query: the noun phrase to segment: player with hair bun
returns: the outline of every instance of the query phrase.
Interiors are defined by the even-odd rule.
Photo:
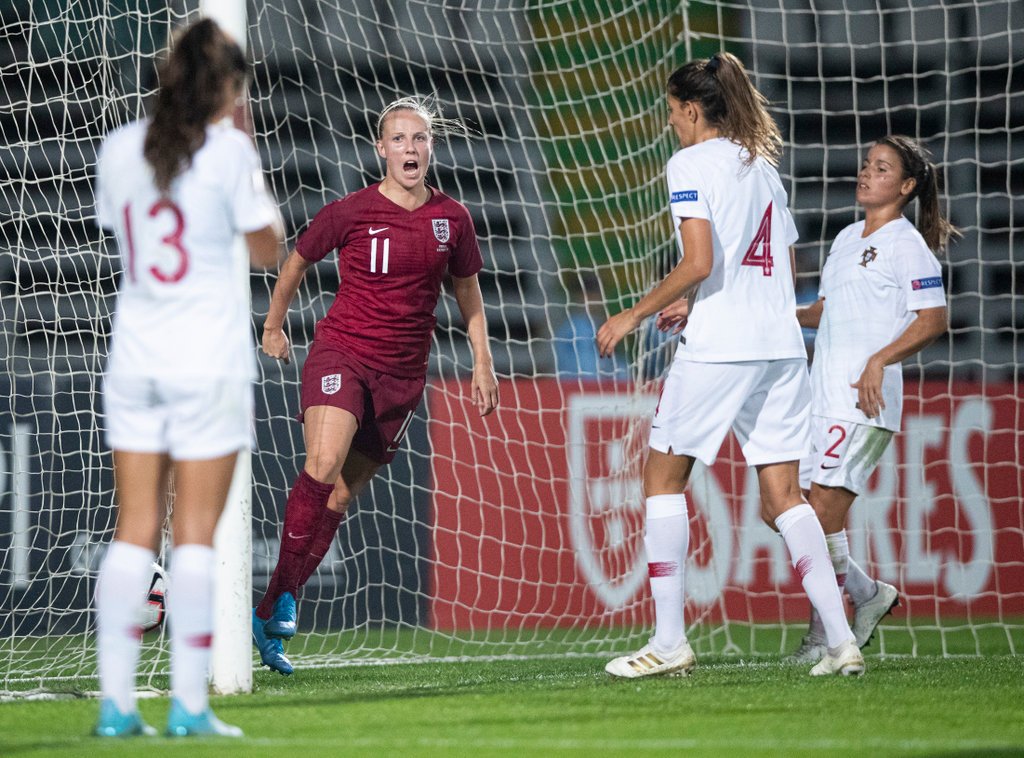
[[[958,232],[943,216],[939,204],[938,170],[921,144],[905,136],[889,135],[872,144],[857,176],[856,199],[865,212],[865,218],[844,228],[833,242],[821,276],[818,301],[797,311],[801,326],[818,329],[812,368],[812,454],[801,465],[801,483],[822,523],[839,586],[844,588],[854,607],[853,631],[859,647],[867,646],[880,620],[899,602],[895,586],[869,578],[850,557],[845,525],[848,513],[901,424],[903,384],[900,362],[921,350],[947,329],[946,302],[937,255]],[[796,662],[815,662],[824,655],[825,645],[821,621],[813,609],[809,629],[790,659]],[[906,217],[903,210],[917,198],[919,207],[917,228]]]
[[[264,186],[259,159],[249,137],[228,123],[245,86],[247,69],[242,50],[208,18],[185,28],[161,68],[152,116],[111,132],[103,141],[97,162],[97,223],[115,234],[123,266],[103,391],[108,439],[113,455],[118,514],[115,536],[101,564],[96,589],[98,661],[102,699],[96,736],[121,737],[153,733],[140,717],[133,690],[141,637],[139,613],[148,590],[165,513],[169,480],[174,476],[173,535],[167,601],[170,620],[172,702],[166,730],[170,736],[241,736],[241,729],[220,722],[208,705],[208,675],[213,622],[214,530],[226,501],[238,451],[250,445],[256,357],[252,340],[248,281],[235,239],[244,233],[250,264],[264,268],[277,263],[283,237],[279,210]]]
[[[735,432],[747,463],[757,469],[764,521],[782,533],[807,595],[824,620],[830,653],[810,671],[812,675],[864,673],[864,663],[845,616],[821,526],[798,486],[798,461],[810,451],[810,392],[804,344],[795,314],[794,275],[791,246],[798,237],[775,166],[783,143],[779,131],[739,59],[727,52],[683,65],[667,80],[669,122],[682,149],[673,154],[666,168],[670,206],[683,259],[657,286],[630,308],[610,318],[597,333],[601,355],[610,356],[616,344],[649,316],[660,312],[657,324],[663,330],[683,333],[655,412],[643,480],[646,503],[645,547],[656,618],[655,634],[642,650],[610,661],[605,671],[619,677],[686,674],[697,664],[684,625],[684,568],[688,550],[689,522],[685,490],[696,458],[710,466],[730,428]]]
[[[337,249],[340,286],[327,316],[320,322],[302,372],[301,408],[307,457],[286,503],[279,558],[265,594],[252,616],[253,639],[264,664],[284,675],[294,670],[281,643],[296,634],[296,596],[323,559],[350,503],[399,449],[424,390],[436,306],[445,274],[451,274],[454,296],[462,314],[473,353],[472,400],[483,417],[497,407],[498,395],[478,278],[483,262],[471,216],[465,206],[426,183],[436,135],[469,132],[458,120],[442,118],[432,98],[404,97],[387,105],[376,124],[376,149],[386,166],[383,180],[326,205],[314,218],[281,269],[264,326],[262,349],[268,355],[287,362],[291,348],[282,327],[289,307],[308,267]]]

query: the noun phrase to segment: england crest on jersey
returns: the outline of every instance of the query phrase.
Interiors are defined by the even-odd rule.
[[[449,219],[432,219],[433,232],[438,242],[443,243],[448,243],[450,236]]]
[[[322,377],[322,393],[328,395],[333,395],[339,391],[341,384],[341,376],[339,372],[335,374],[327,375]]]

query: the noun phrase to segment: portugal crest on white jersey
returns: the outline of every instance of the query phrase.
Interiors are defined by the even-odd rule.
[[[447,243],[450,238],[449,219],[433,219],[432,221],[433,233],[438,242],[443,243]]]

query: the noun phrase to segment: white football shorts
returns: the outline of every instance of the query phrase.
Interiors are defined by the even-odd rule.
[[[219,457],[250,446],[253,438],[253,394],[251,382],[244,379],[190,379],[158,380],[150,378],[107,375],[104,381],[104,397],[107,445],[114,450],[136,452],[168,453],[173,460],[205,460]]]
[[[697,362],[676,357],[666,378],[652,424],[650,447],[660,452],[692,456],[709,466],[713,463],[728,431],[732,429],[740,444],[748,466],[800,460],[810,452],[810,387],[806,361],[802,359],[770,360],[718,363]]]
[[[892,439],[893,432],[887,429],[819,416],[812,416],[812,453],[800,462],[800,487],[805,490],[809,489],[812,482],[829,487],[842,487],[856,494],[862,494],[867,482]]]

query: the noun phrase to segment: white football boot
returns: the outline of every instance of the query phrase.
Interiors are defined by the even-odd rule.
[[[649,643],[635,653],[614,659],[606,665],[605,671],[614,677],[635,678],[651,676],[687,676],[696,664],[695,656],[688,642],[684,641],[676,651],[668,655],[657,652]]]
[[[810,676],[824,676],[836,674],[844,676],[859,676],[864,674],[866,668],[863,656],[854,640],[848,640],[833,650],[828,650],[822,660],[811,669]]]
[[[851,627],[856,639],[857,646],[863,648],[870,642],[880,621],[894,609],[899,603],[898,591],[895,587],[881,581],[876,580],[876,593],[871,599],[859,605],[855,605],[853,622]]]

